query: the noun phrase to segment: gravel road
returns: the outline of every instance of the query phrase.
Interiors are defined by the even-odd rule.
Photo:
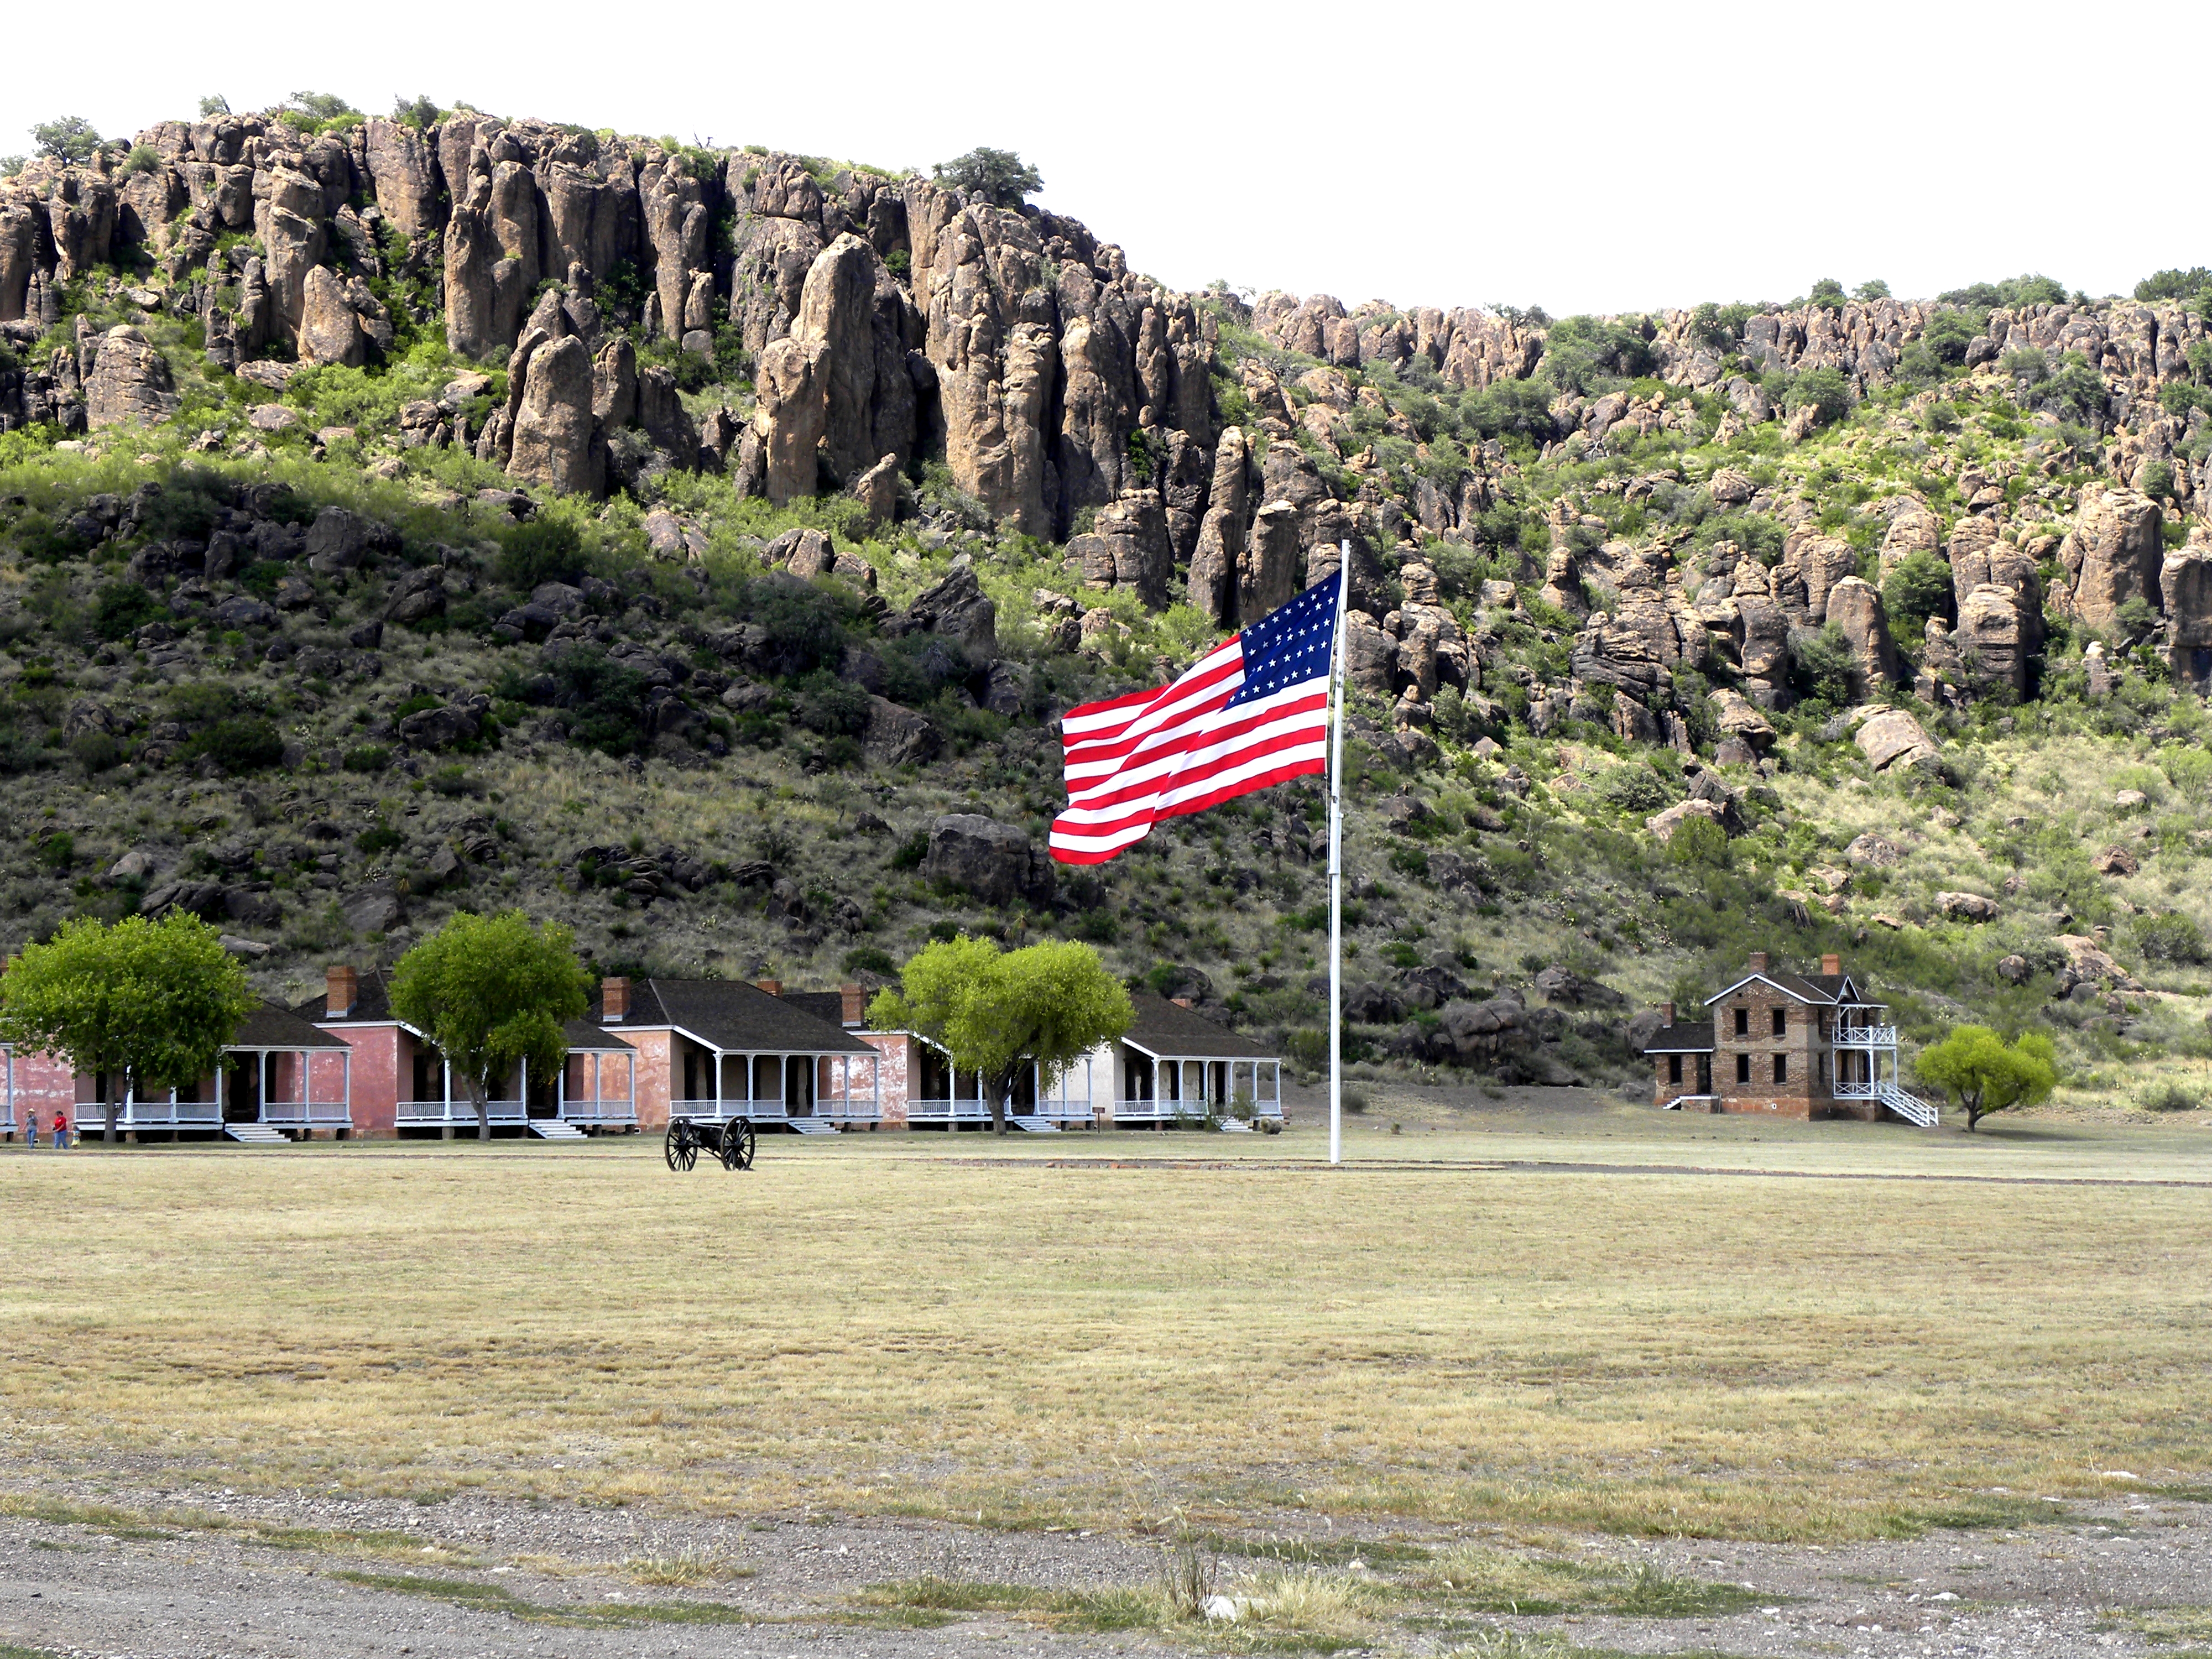
[[[246,1495],[19,1480],[6,1483],[15,1514],[0,1515],[0,1650],[174,1659],[253,1655],[347,1659],[354,1656],[724,1656],[893,1659],[894,1656],[1145,1654],[1208,1646],[1202,1630],[1181,1644],[1139,1636],[1050,1633],[1020,1618],[964,1614],[939,1628],[898,1628],[854,1597],[867,1585],[925,1576],[1055,1589],[1097,1589],[1155,1581],[1158,1547],[1139,1538],[1060,1533],[1000,1534],[938,1523],[870,1519],[699,1520],[459,1497],[428,1509],[396,1501]],[[2212,1504],[2129,1498],[2051,1506],[2052,1523],[2011,1532],[1941,1533],[1919,1540],[1826,1547],[1579,1540],[1588,1555],[1756,1590],[1756,1604],[1724,1617],[1486,1620],[1445,1631],[1394,1627],[1382,1650],[1416,1655],[1482,1643],[1481,1625],[1501,1624],[1600,1651],[1756,1656],[1985,1656],[2032,1659],[2165,1653],[2124,1617],[2134,1610],[2212,1607]],[[672,1587],[642,1581],[674,1562],[731,1575]],[[710,1622],[670,1622],[670,1607],[704,1602]],[[1452,1537],[1425,1529],[1391,1535],[1436,1546]],[[1226,1590],[1243,1562],[1232,1555],[1222,1566]]]

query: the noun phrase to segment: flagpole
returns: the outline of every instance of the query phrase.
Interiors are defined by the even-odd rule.
[[[1341,790],[1344,709],[1344,641],[1350,550],[1347,538],[1340,544],[1339,588],[1331,656],[1332,680],[1331,756],[1328,774],[1328,885],[1330,965],[1329,1057],[1330,1073],[1329,1130],[1329,1161],[1333,1166],[1342,1162],[1341,994]]]

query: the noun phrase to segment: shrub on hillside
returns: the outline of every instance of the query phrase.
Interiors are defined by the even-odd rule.
[[[1920,550],[1907,556],[1893,568],[1882,587],[1883,602],[1893,635],[1902,641],[1917,641],[1929,617],[1950,617],[1953,605],[1952,574],[1948,562],[1934,551]]]
[[[2192,918],[2177,912],[2146,916],[2136,922],[2133,929],[2137,949],[2147,959],[2175,964],[2201,964],[2212,957],[2201,926]]]
[[[1027,197],[1041,191],[1044,185],[1040,171],[1012,151],[979,146],[963,155],[933,167],[933,179],[949,188],[963,191],[1006,209],[1019,209]]]
[[[220,720],[191,739],[183,754],[187,760],[210,759],[230,775],[244,775],[270,769],[283,763],[283,744],[281,735],[268,720],[256,716],[235,716]]]
[[[1849,413],[1851,403],[1850,386],[1842,373],[1834,368],[1822,367],[1806,370],[1795,377],[1784,398],[1785,410],[1793,415],[1808,407],[1814,410],[1816,424],[1824,426],[1842,419]]]
[[[1541,371],[1559,392],[1588,395],[1609,381],[1635,379],[1655,372],[1657,361],[1647,337],[1638,329],[1608,319],[1585,315],[1565,318],[1553,327],[1547,338]]]
[[[589,562],[575,526],[559,518],[538,518],[509,532],[495,561],[495,572],[503,583],[525,593],[545,581],[576,582],[588,569]]]
[[[1982,330],[1975,319],[1958,309],[1942,309],[1929,319],[1924,329],[1922,343],[1937,361],[1948,366],[1963,363],[1969,343]]]
[[[2133,297],[2139,301],[2150,302],[2165,300],[2186,299],[2212,287],[2212,269],[2200,265],[2185,270],[2172,268],[2157,271],[2134,285]]]

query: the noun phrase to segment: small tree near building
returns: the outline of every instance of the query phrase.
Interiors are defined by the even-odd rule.
[[[2055,1048],[2048,1038],[2035,1033],[2027,1033],[2008,1045],[1992,1030],[1977,1024],[1957,1027],[1939,1042],[1923,1051],[1916,1062],[1916,1073],[1924,1083],[1948,1092],[1966,1114],[1969,1132],[1976,1130],[1981,1119],[1992,1113],[2039,1103],[2049,1097],[2057,1083]]]
[[[981,1074],[995,1133],[1006,1133],[1009,1101],[1021,1066],[1035,1061],[1041,1089],[1049,1091],[1080,1056],[1128,1030],[1134,1015],[1127,991],[1104,968],[1091,946],[1074,941],[1045,942],[1003,954],[994,941],[963,936],[926,947],[905,965],[900,990],[884,989],[870,1006],[869,1018],[876,1029],[915,1030],[946,1048],[954,1068]]]
[[[562,1027],[588,1007],[590,981],[574,955],[572,931],[558,923],[535,927],[519,909],[486,917],[463,911],[403,957],[394,970],[389,995],[396,1017],[426,1034],[461,1083],[477,1116],[479,1139],[489,1139],[489,1100],[491,1086],[526,1061],[549,1075],[564,1062],[568,1050]]]
[[[0,979],[0,1040],[62,1056],[76,1072],[109,1075],[104,1139],[118,1139],[118,1114],[124,1097],[189,1085],[216,1069],[222,1053],[256,1003],[240,964],[223,949],[215,931],[195,916],[176,911],[157,923],[135,915],[110,926],[90,917],[67,924],[48,944],[29,945]]]

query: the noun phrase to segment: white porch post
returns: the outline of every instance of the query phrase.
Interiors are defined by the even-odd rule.
[[[440,1055],[443,1097],[441,1113],[441,1139],[452,1139],[452,1082],[450,1063],[441,1052]]]

